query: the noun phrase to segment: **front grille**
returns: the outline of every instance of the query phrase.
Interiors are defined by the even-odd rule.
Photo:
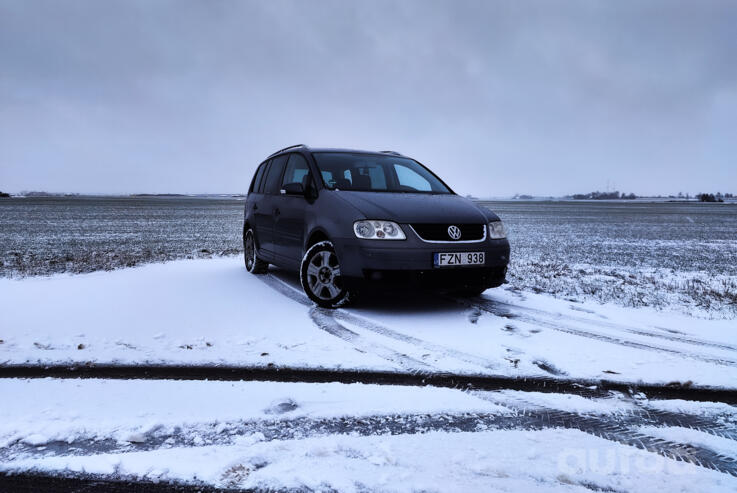
[[[474,241],[483,240],[485,231],[483,224],[411,224],[414,230],[424,241],[440,241],[444,242],[467,241]],[[450,237],[448,230],[450,226],[455,226],[459,228],[462,236],[456,240]]]

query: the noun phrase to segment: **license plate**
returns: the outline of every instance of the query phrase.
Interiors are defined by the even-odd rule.
[[[441,267],[466,266],[471,265],[485,265],[485,252],[461,252],[459,253],[434,253],[434,267]]]

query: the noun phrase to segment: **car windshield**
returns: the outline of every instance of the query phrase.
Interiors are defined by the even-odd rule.
[[[424,193],[447,194],[452,193],[434,174],[412,159],[389,155],[334,152],[315,152],[314,156],[325,186],[329,189],[400,193]]]

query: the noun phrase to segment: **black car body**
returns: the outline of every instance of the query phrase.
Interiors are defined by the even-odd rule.
[[[321,305],[332,307],[342,304],[367,285],[414,285],[419,287],[473,294],[504,283],[511,248],[497,214],[454,193],[437,176],[415,161],[394,152],[375,152],[335,149],[316,149],[300,145],[283,149],[269,156],[258,168],[252,181],[246,201],[243,234],[247,269],[260,274],[271,264],[300,272],[303,286],[308,296]]]

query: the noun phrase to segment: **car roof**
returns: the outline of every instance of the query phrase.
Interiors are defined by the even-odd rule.
[[[291,152],[302,150],[313,153],[328,152],[337,152],[380,155],[390,155],[402,157],[407,157],[395,151],[374,151],[343,148],[330,148],[324,147],[314,148],[303,144],[299,144],[282,149],[271,154],[268,158],[272,158],[279,155]]]
[[[374,151],[354,149],[342,148],[309,148],[309,151],[314,153],[319,152],[333,152],[356,153],[363,154],[396,155],[400,154],[392,151]]]

